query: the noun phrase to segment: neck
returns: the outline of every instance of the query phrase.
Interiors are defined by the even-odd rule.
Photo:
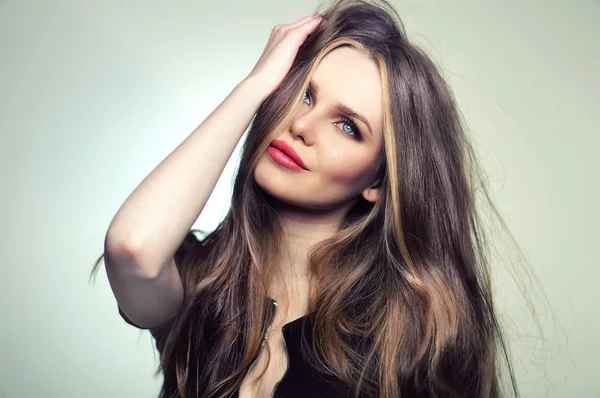
[[[308,260],[308,253],[314,245],[333,236],[338,230],[343,218],[354,202],[348,203],[334,209],[324,210],[316,210],[301,208],[281,202],[276,202],[276,208],[279,215],[282,228],[281,246],[279,250],[279,273],[287,286],[288,290],[293,289],[296,284],[299,289],[308,286],[312,274]],[[276,286],[282,284],[275,282]]]

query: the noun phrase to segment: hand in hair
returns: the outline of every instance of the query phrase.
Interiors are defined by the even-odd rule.
[[[319,25],[324,20],[319,13],[299,20],[293,23],[284,25],[277,25],[273,28],[268,42],[259,60],[248,77],[256,78],[260,81],[263,88],[268,91],[268,96],[277,89],[289,71],[297,54],[300,47],[306,39]]]

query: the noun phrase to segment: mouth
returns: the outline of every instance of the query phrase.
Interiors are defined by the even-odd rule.
[[[273,140],[268,148],[268,151],[271,157],[278,163],[283,166],[293,170],[308,170],[300,157],[293,148],[283,141],[279,140]]]

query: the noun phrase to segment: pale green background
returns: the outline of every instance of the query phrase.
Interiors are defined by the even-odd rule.
[[[0,0],[0,160],[2,224],[0,255],[0,397],[155,397],[161,381],[150,378],[156,364],[150,336],[126,324],[120,317],[103,268],[94,288],[86,283],[90,267],[103,248],[104,235],[115,212],[139,182],[191,132],[253,68],[274,25],[291,22],[313,12],[318,1],[82,1]],[[597,261],[599,212],[598,161],[599,134],[600,8],[599,1],[394,1],[412,39],[422,44],[444,68],[488,168],[496,201],[542,284],[558,319],[554,325],[545,320],[547,353],[530,352],[517,346],[516,365],[524,397],[600,397],[599,301],[600,274]],[[225,210],[234,163],[234,155],[196,226],[213,227]],[[519,307],[512,317],[520,319]]]

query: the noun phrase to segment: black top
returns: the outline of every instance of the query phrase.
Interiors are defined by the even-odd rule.
[[[337,378],[318,372],[302,359],[300,346],[302,333],[306,335],[309,346],[312,342],[312,330],[313,312],[281,326],[286,350],[288,354],[288,365],[283,377],[276,385],[272,397],[282,398],[319,397],[353,397],[352,391]],[[156,342],[156,346],[160,355],[164,346],[164,341],[169,331],[169,323],[159,328],[149,329],[136,325],[125,315],[119,307],[119,313],[127,323],[141,329],[146,329],[150,331]],[[275,308],[273,299],[269,298],[265,305],[270,306],[272,311],[270,319],[273,319]],[[234,395],[238,396],[239,392],[239,387]]]
[[[324,397],[334,398],[339,397],[353,397],[352,392],[339,379],[329,375],[319,373],[303,360],[300,347],[302,332],[310,346],[312,342],[312,326],[314,311],[282,326],[282,332],[289,360],[286,372],[274,389],[273,397],[282,398],[309,397],[313,398]],[[165,341],[173,321],[156,328],[147,328],[138,326],[124,314],[120,307],[118,307],[119,313],[125,321],[136,328],[149,330],[154,338],[158,352],[161,356]],[[182,264],[186,256],[193,251],[194,246],[198,244],[198,237],[190,230],[175,254],[174,258],[177,264]],[[266,298],[265,305],[270,314],[269,320],[274,319],[276,307],[272,298]],[[240,393],[238,389],[234,395]]]

